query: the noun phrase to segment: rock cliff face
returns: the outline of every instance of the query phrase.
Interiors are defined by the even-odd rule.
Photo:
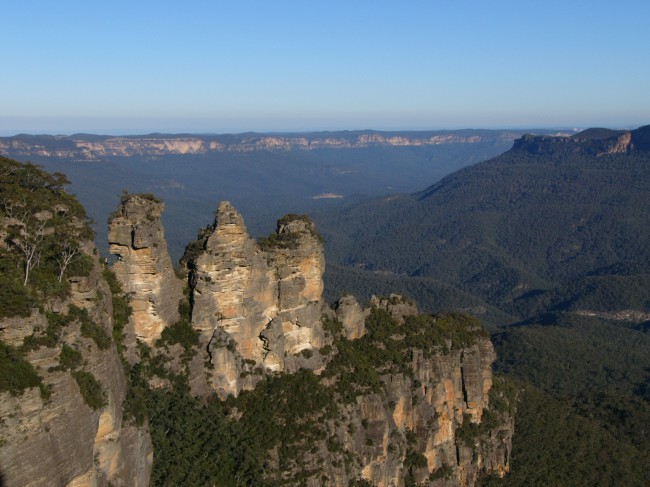
[[[291,371],[305,363],[304,356],[295,357],[306,349],[312,352],[322,346],[324,338],[320,321],[323,307],[322,295],[324,263],[322,245],[317,238],[312,224],[298,218],[289,218],[279,223],[277,233],[268,242],[265,251],[248,235],[242,217],[228,202],[222,202],[217,209],[214,224],[204,230],[184,259],[189,278],[192,304],[192,326],[201,332],[200,341],[212,366],[210,380],[212,386],[220,395],[237,394],[243,388],[251,388],[267,372]],[[318,363],[317,357],[312,354],[314,364]]]
[[[113,332],[117,330],[113,293],[94,245],[84,210],[75,198],[62,190],[66,178],[59,174],[49,174],[30,164],[22,164],[0,156],[0,267],[0,446],[0,483],[3,487],[56,485],[67,486],[148,485],[152,466],[152,444],[147,428],[123,421],[122,405],[127,395],[127,379]]]
[[[515,141],[513,148],[517,150],[524,150],[533,154],[572,153],[581,153],[593,155],[597,157],[614,154],[624,154],[636,151],[650,151],[650,126],[644,126],[631,131],[602,129],[589,129],[569,137],[526,135]]]
[[[12,346],[21,348],[29,337],[33,343],[51,335],[54,323],[63,323],[58,340],[41,346],[30,345],[24,359],[34,366],[42,378],[41,390],[35,386],[16,396],[8,392],[0,392],[0,477],[3,487],[56,485],[81,487],[103,485],[148,486],[152,462],[152,446],[147,428],[126,424],[122,417],[122,405],[127,393],[126,378],[115,346],[110,340],[112,325],[112,307],[110,290],[101,275],[99,262],[95,256],[92,272],[86,277],[71,277],[72,289],[70,298],[49,304],[47,316],[34,309],[28,319],[15,318],[0,320],[0,339]],[[87,396],[92,394],[93,380],[99,387],[99,402],[89,406]],[[73,364],[65,360],[70,354],[79,358]]]
[[[356,411],[361,422],[367,424],[365,443],[372,443],[374,448],[370,449],[361,470],[363,478],[378,486],[400,485],[409,476],[417,482],[426,482],[436,472],[448,472],[442,478],[426,485],[473,485],[479,474],[493,472],[502,475],[509,470],[512,429],[509,418],[492,428],[485,428],[484,435],[462,440],[459,433],[460,428],[478,428],[483,420],[484,411],[489,409],[489,395],[492,385],[492,364],[496,357],[492,344],[487,338],[482,338],[470,346],[427,357],[424,351],[414,349],[409,367],[413,374],[393,374],[383,377],[384,390],[382,394],[365,396],[358,399]],[[398,322],[413,314],[413,308],[393,298],[393,303],[375,300],[373,306],[380,306],[389,311]],[[409,465],[405,458],[410,456],[422,455],[426,461]]]
[[[126,292],[131,293],[132,297],[131,306],[133,311],[129,326],[125,331],[127,349],[134,350],[136,338],[150,345],[159,338],[164,328],[179,320],[178,305],[182,295],[182,281],[176,277],[168,252],[160,217],[164,209],[163,203],[148,195],[125,195],[118,210],[109,220],[109,241],[111,254],[117,255],[118,260],[113,264],[113,269]]]
[[[381,146],[385,147],[396,146],[421,146],[447,144],[471,144],[501,141],[513,141],[521,134],[514,132],[493,132],[485,131],[473,133],[469,131],[433,132],[370,132],[361,132],[317,133],[280,135],[251,134],[215,136],[192,136],[154,135],[121,137],[99,136],[23,136],[0,138],[0,152],[16,158],[45,157],[92,161],[100,160],[110,157],[158,157],[166,155],[195,155],[216,154],[222,152],[250,152],[264,150],[278,151],[330,149],[349,149]]]
[[[441,317],[419,324],[416,307],[396,295],[386,299],[374,298],[363,312],[368,321],[367,334],[351,342],[344,338],[334,340],[334,347],[342,354],[366,362],[378,375],[378,382],[373,385],[362,365],[354,360],[336,364],[341,358],[334,357],[322,373],[325,394],[332,396],[336,404],[328,419],[319,418],[320,432],[312,435],[317,439],[306,446],[298,439],[294,448],[309,450],[301,461],[293,463],[282,456],[282,451],[270,454],[267,475],[274,480],[282,479],[288,485],[321,485],[346,486],[357,480],[366,480],[370,485],[383,487],[405,485],[445,486],[474,485],[479,476],[490,473],[502,476],[509,471],[513,425],[511,415],[503,406],[505,400],[500,385],[494,390],[491,367],[496,356],[489,338],[475,329],[475,324],[452,317]],[[417,346],[412,337],[424,336],[429,328],[446,327],[445,323],[458,327],[458,332],[467,334],[465,343],[446,342],[438,348],[430,342],[434,334]],[[337,308],[356,311],[345,316],[355,316],[358,305],[347,296]],[[388,349],[398,350],[404,342],[405,362],[396,367],[399,355],[385,354]],[[297,422],[308,421],[308,414]],[[342,335],[349,334],[345,327]],[[323,414],[315,410],[316,417]]]

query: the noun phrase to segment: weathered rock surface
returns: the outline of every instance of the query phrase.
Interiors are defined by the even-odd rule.
[[[481,474],[494,473],[501,476],[509,471],[513,424],[508,412],[491,410],[489,397],[492,386],[492,364],[497,356],[487,336],[481,336],[470,346],[450,349],[431,355],[423,350],[412,349],[407,372],[387,372],[381,376],[381,390],[356,396],[352,403],[338,407],[334,420],[327,422],[327,439],[312,445],[310,458],[297,466],[295,471],[283,471],[271,456],[271,465],[279,470],[269,472],[272,479],[281,478],[290,485],[329,486],[346,486],[359,479],[364,479],[374,486],[404,486],[411,482],[428,486],[473,486]],[[402,326],[415,307],[397,295],[385,299],[375,298],[364,312],[367,316],[378,303]],[[476,435],[461,434],[459,430],[475,428]],[[357,304],[347,297],[348,306],[356,308]],[[311,476],[305,475],[305,471],[318,473]],[[301,478],[293,483],[291,478]]]
[[[320,363],[314,351],[323,346],[324,336],[320,320],[324,304],[322,300],[324,262],[322,245],[316,236],[313,224],[296,217],[283,220],[279,223],[277,232],[265,251],[249,237],[241,215],[227,202],[222,202],[217,209],[213,225],[202,231],[199,239],[189,247],[184,260],[189,276],[192,304],[192,326],[201,333],[201,345],[213,367],[209,372],[211,385],[220,395],[237,394],[243,388],[251,388],[267,372],[291,371],[305,365],[306,359],[315,368]]]
[[[58,343],[50,347],[41,346],[27,353],[26,358],[37,370],[50,397],[35,388],[27,389],[22,395],[13,396],[8,392],[0,393],[0,476],[2,487],[55,485],[84,486],[110,485],[131,486],[145,486],[149,483],[152,461],[152,446],[147,428],[124,425],[122,417],[122,404],[126,396],[127,386],[123,369],[114,343],[100,348],[96,342],[82,333],[80,320],[75,320],[64,327]],[[49,308],[57,310],[55,315],[66,315],[73,305],[87,312],[89,318],[109,338],[112,330],[112,307],[110,290],[101,276],[100,265],[95,257],[93,269],[88,277],[73,277],[68,280],[73,284],[70,298]],[[64,344],[81,353],[82,363],[75,369],[91,374],[101,386],[104,405],[94,410],[87,404],[71,371],[60,369],[60,356]],[[16,318],[4,320],[0,324],[3,329],[2,337],[15,346],[26,336],[40,336],[47,323],[47,318],[34,309],[32,315],[22,321]]]
[[[378,309],[394,320],[388,340],[405,340],[404,329],[419,312],[414,304],[394,294],[386,298],[373,297],[365,310],[350,296],[343,297],[331,311],[322,300],[324,263],[322,242],[309,218],[290,214],[279,221],[276,232],[259,243],[249,237],[241,215],[227,201],[219,204],[213,224],[202,230],[197,241],[188,246],[183,262],[189,288],[190,314],[179,321],[178,303],[182,296],[180,280],[173,273],[159,219],[163,205],[152,197],[129,195],[111,221],[111,251],[119,257],[113,268],[132,301],[131,357],[136,337],[152,346],[152,354],[161,354],[168,375],[149,377],[149,387],[173,387],[173,377],[186,377],[192,394],[205,397],[215,392],[222,397],[254,388],[264,376],[307,369],[319,375],[319,381],[339,398],[335,415],[323,422],[326,434],[309,446],[307,460],[283,465],[279,451],[269,451],[267,478],[296,484],[345,486],[360,478],[378,486],[404,485],[412,482],[436,486],[473,485],[481,474],[493,472],[502,475],[509,470],[513,419],[507,413],[490,411],[490,396],[493,384],[491,367],[496,355],[490,341],[479,333],[477,339],[463,346],[440,343],[438,352],[427,346],[409,348],[399,365],[379,365],[373,369],[380,382],[344,400],[337,385],[342,372],[331,373],[329,366],[349,341],[373,338],[369,317]],[[53,393],[48,399],[33,387],[17,398],[5,393],[0,398],[1,425],[0,468],[5,485],[148,485],[154,455],[147,428],[124,423],[122,407],[127,394],[127,381],[114,344],[102,347],[81,332],[81,318],[66,324],[57,347],[38,347],[26,355]],[[111,293],[97,263],[89,277],[70,277],[72,296],[49,307],[62,316],[79,307],[110,336],[112,311]],[[72,372],[60,367],[63,343],[83,354],[81,370],[91,373],[102,386],[104,403],[94,409],[88,405]],[[47,326],[47,319],[35,310],[30,317],[0,322],[2,338],[15,345]],[[199,334],[199,351],[177,342],[156,343],[164,329],[176,322],[190,324]],[[334,316],[340,321],[340,339],[335,334]],[[467,436],[472,424],[480,434]],[[344,364],[341,372],[357,366]],[[46,444],[48,456],[41,455]]]
[[[365,333],[365,313],[353,295],[347,295],[340,298],[334,307],[336,317],[343,326],[343,335],[347,338],[351,340],[359,338]]]
[[[178,304],[182,296],[182,281],[176,277],[168,252],[160,217],[164,209],[164,204],[149,195],[125,195],[118,210],[109,220],[109,241],[111,254],[116,255],[118,259],[112,267],[124,290],[132,295],[131,305],[133,312],[129,325],[125,332],[127,349],[131,351],[135,348],[135,338],[151,345],[159,338],[164,328],[179,320]]]

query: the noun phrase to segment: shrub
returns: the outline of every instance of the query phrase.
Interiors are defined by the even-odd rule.
[[[161,337],[155,345],[160,346],[179,344],[188,352],[194,346],[199,346],[199,335],[198,331],[194,330],[190,324],[186,320],[182,320],[164,329],[161,334]]]
[[[4,317],[19,316],[26,317],[30,315],[31,310],[36,304],[27,287],[22,284],[22,273],[16,265],[15,261],[7,256],[0,255],[0,318]]]
[[[111,341],[110,337],[103,327],[91,320],[87,310],[71,305],[69,313],[69,317],[78,319],[81,323],[81,332],[82,336],[92,339],[96,344],[100,350],[105,350],[110,347]]]
[[[25,389],[41,385],[42,381],[32,364],[28,362],[18,350],[0,340],[0,391],[9,391],[13,396],[22,394]]]
[[[132,313],[132,309],[130,305],[130,298],[128,294],[124,293],[122,288],[115,274],[110,268],[105,267],[102,274],[109,286],[112,295],[113,311],[113,327],[112,336],[122,360],[124,363],[123,353],[125,348],[124,343],[124,329],[127,324]]]
[[[59,361],[61,369],[65,371],[69,369],[73,370],[77,368],[82,364],[83,358],[80,352],[74,348],[71,347],[66,344],[63,344],[59,357]]]
[[[92,373],[81,370],[72,373],[73,376],[79,387],[82,396],[86,404],[94,410],[104,407],[107,403],[105,399],[105,395],[100,383],[97,380]]]

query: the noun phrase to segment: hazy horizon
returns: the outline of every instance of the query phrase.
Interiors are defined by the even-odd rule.
[[[252,129],[240,127],[231,129],[213,130],[206,128],[180,128],[155,126],[148,130],[144,128],[100,128],[93,129],[83,125],[83,130],[63,130],[32,129],[21,130],[3,129],[0,121],[0,137],[12,137],[24,135],[69,137],[78,134],[83,134],[112,137],[143,136],[157,134],[175,136],[191,135],[200,136],[240,135],[247,133],[266,134],[305,134],[323,132],[355,132],[364,131],[387,132],[448,132],[468,130],[520,131],[524,130],[537,131],[565,131],[578,132],[595,127],[619,130],[632,130],[650,123],[632,124],[618,124],[573,126],[567,125],[523,126],[461,126],[439,127],[409,126],[397,126],[375,127],[369,126],[347,127],[317,126],[306,128],[267,129],[263,128]]]

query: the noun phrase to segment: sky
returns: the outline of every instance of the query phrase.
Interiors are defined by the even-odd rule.
[[[221,133],[363,129],[394,130],[471,128],[634,127],[650,123],[650,0],[597,1],[421,0],[382,1],[350,0],[127,1],[1,0],[3,45],[0,49],[0,136],[21,133],[69,134],[79,132],[108,134],[177,133]]]

